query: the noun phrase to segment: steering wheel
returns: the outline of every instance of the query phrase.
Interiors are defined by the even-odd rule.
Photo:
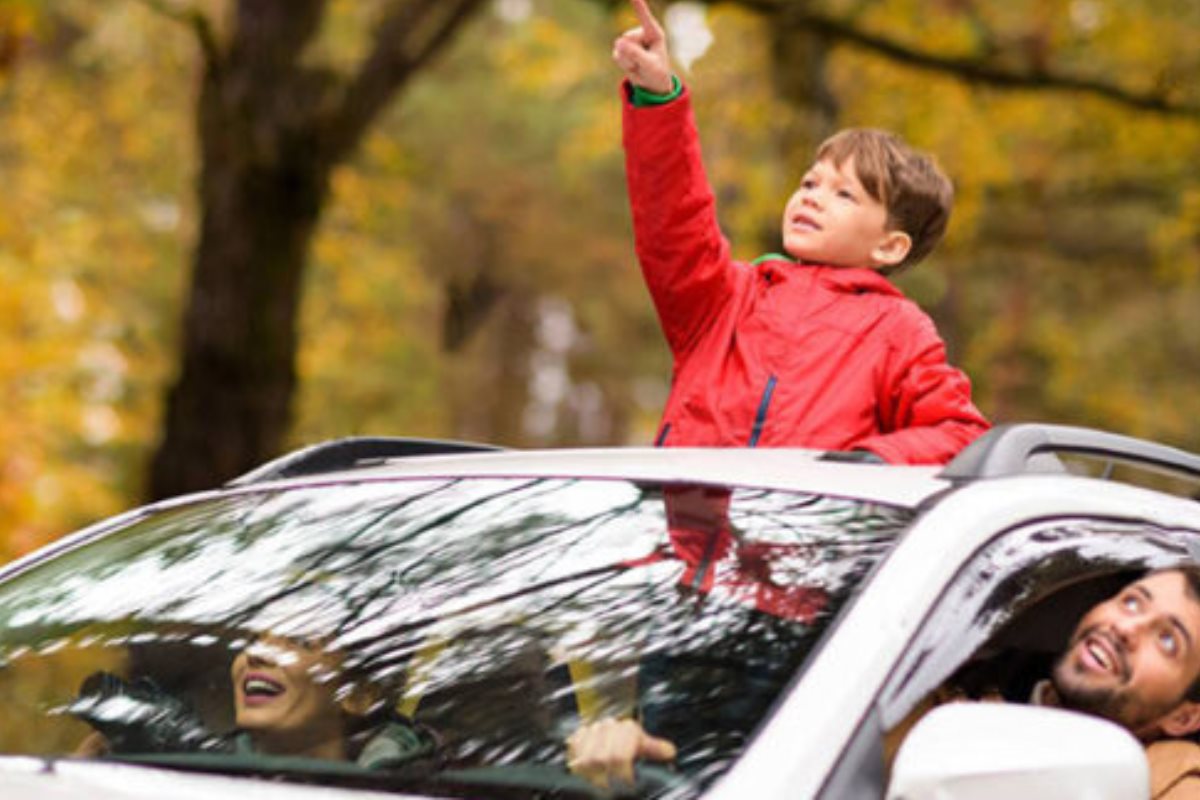
[[[572,774],[561,765],[525,761],[504,765],[453,770],[441,774],[439,778],[453,784],[457,783],[483,787],[517,787],[540,790],[568,797],[597,798],[611,798],[615,792],[606,792],[579,776]],[[680,797],[694,793],[695,786],[688,778],[659,765],[651,764],[637,764],[635,768],[634,786],[616,790],[616,796],[647,798]]]

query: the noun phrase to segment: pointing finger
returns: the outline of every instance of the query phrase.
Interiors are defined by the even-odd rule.
[[[630,0],[633,6],[648,43],[660,39],[663,35],[663,29],[651,11],[646,0]]]

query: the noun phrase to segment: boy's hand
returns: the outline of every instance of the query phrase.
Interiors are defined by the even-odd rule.
[[[640,23],[639,27],[629,30],[615,40],[613,50],[613,59],[633,84],[655,94],[669,94],[673,88],[672,73],[665,32],[648,7],[647,0],[630,0]]]

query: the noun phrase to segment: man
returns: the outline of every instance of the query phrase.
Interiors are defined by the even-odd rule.
[[[1064,707],[1100,716],[1123,725],[1144,742],[1167,737],[1182,737],[1200,728],[1200,686],[1196,685],[1200,670],[1200,572],[1173,570],[1153,573],[1124,587],[1118,594],[1094,607],[1080,620],[1066,651],[1053,669],[1048,700]]]
[[[1122,725],[1147,745],[1154,800],[1178,800],[1200,796],[1200,746],[1181,738],[1200,730],[1200,570],[1186,569],[1155,572],[1124,587],[1118,594],[1091,609],[1080,621],[1044,692],[1043,702],[1100,716]]]
[[[1117,594],[1092,608],[1078,623],[1066,649],[1056,663],[1049,678],[1039,684],[1032,701],[1100,716],[1122,725],[1146,744],[1152,779],[1152,795],[1155,800],[1179,800],[1200,796],[1200,746],[1180,738],[1200,730],[1200,567],[1157,571],[1125,586]],[[675,757],[674,743],[650,735],[634,721],[608,719],[581,727],[568,741],[568,763],[572,771],[603,787],[631,783],[635,760],[669,761]],[[901,735],[931,704],[926,704],[888,736]]]

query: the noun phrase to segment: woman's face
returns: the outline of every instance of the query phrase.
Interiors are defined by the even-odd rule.
[[[341,656],[335,653],[329,653],[319,646],[268,635],[254,641],[234,659],[231,670],[237,726],[251,733],[258,747],[266,752],[295,755],[305,754],[320,742],[341,742],[343,733],[343,709],[335,695],[341,670]]]

